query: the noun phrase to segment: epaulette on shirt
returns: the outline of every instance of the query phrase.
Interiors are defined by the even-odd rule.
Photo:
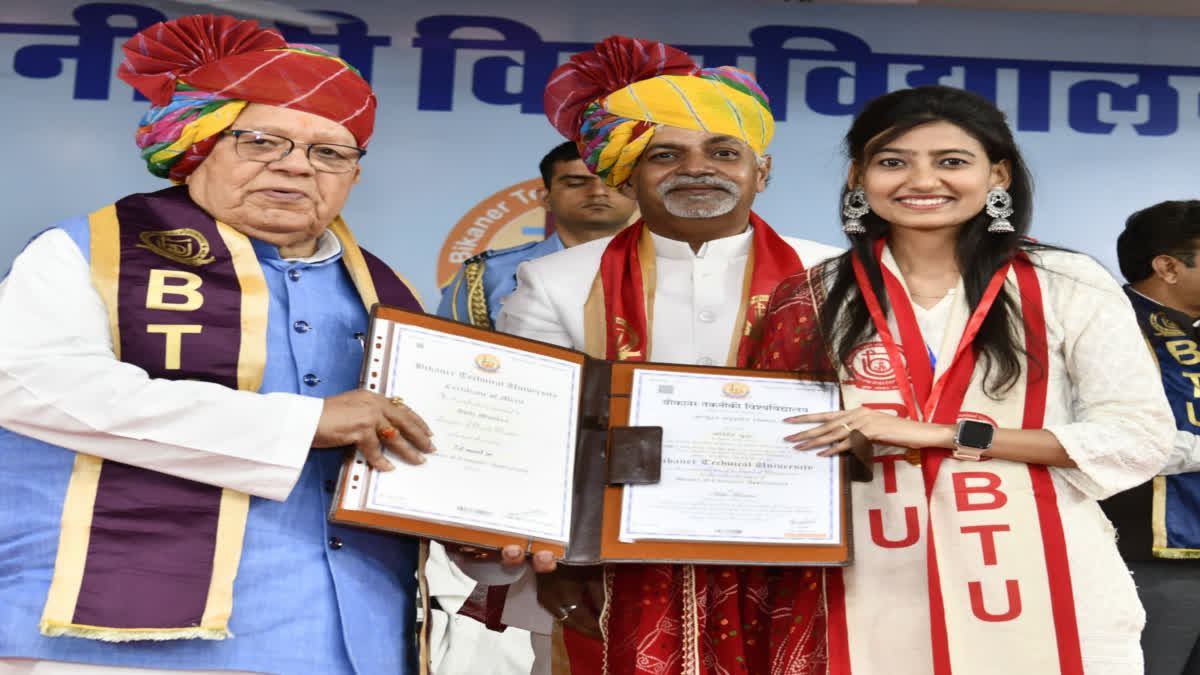
[[[485,269],[488,261],[524,251],[540,243],[535,241],[508,248],[495,250],[491,249],[485,250],[471,257],[464,262],[462,282],[466,285],[466,304],[469,321],[472,325],[493,329],[487,299],[487,294],[483,281]]]
[[[541,241],[533,241],[511,247],[502,249],[491,249],[485,250],[467,259],[463,264],[469,264],[484,261],[493,258],[501,257],[527,250],[543,242]]]

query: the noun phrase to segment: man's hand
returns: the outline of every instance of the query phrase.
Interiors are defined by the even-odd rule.
[[[363,390],[355,390],[324,399],[324,406],[312,444],[313,448],[330,448],[351,445],[362,454],[369,465],[381,471],[390,471],[396,467],[382,454],[385,446],[407,463],[416,465],[425,462],[424,454],[435,451],[428,425],[413,411],[397,399],[389,399],[381,395]]]
[[[527,558],[522,547],[512,544],[499,550],[457,545],[453,550],[469,561],[499,560],[506,567],[524,566],[527,562],[538,574],[536,581],[538,602],[558,621],[565,626],[594,639],[602,639],[599,624],[599,614],[603,607],[605,597],[602,566],[557,566],[553,553],[548,550],[537,551]]]
[[[523,565],[527,560],[523,548],[517,545],[508,545],[498,551],[494,549],[484,549],[465,545],[445,544],[468,559],[477,560],[497,560],[506,567],[514,567]],[[530,565],[536,573],[546,573],[553,572],[557,566],[556,560],[553,552],[548,550],[540,550],[534,552],[528,559]]]
[[[564,566],[553,572],[539,575],[537,580],[538,603],[566,627],[574,630],[592,639],[601,640],[602,636],[599,623],[599,615],[605,601],[603,567],[597,565],[576,567]]]
[[[538,573],[546,573],[553,572],[557,565],[553,552],[546,550],[541,550],[533,553],[529,558],[529,562],[534,571]],[[524,551],[520,546],[510,545],[502,548],[500,560],[503,565],[508,566],[521,565],[525,559]]]

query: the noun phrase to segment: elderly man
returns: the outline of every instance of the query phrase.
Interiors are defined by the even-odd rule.
[[[761,317],[769,294],[780,279],[837,252],[831,247],[778,235],[750,209],[757,194],[766,188],[771,159],[763,154],[773,133],[773,119],[764,94],[749,74],[733,68],[699,69],[685,53],[662,44],[613,36],[554,72],[545,93],[546,113],[558,131],[577,141],[590,170],[636,198],[643,219],[614,237],[585,244],[520,266],[517,289],[499,314],[499,330],[579,349],[601,358],[715,365],[745,366],[756,351]],[[603,660],[612,673],[773,672],[782,662],[796,668],[790,635],[773,633],[782,620],[803,630],[813,617],[790,617],[789,610],[798,595],[810,590],[803,580],[758,569],[681,565],[615,565],[607,567],[604,659],[592,643],[568,628],[565,637],[572,673],[598,672]],[[593,609],[586,598],[564,586],[542,583],[541,600],[562,620],[582,628]],[[552,566],[543,553],[534,555],[534,567],[544,571]],[[504,562],[521,562],[520,551],[505,550]]]
[[[560,143],[542,158],[539,167],[545,188],[539,199],[546,211],[553,215],[557,231],[544,240],[500,250],[487,250],[469,259],[445,288],[438,310],[438,315],[491,329],[503,303],[516,287],[515,272],[520,263],[542,257],[573,246],[613,235],[628,223],[635,209],[634,201],[610,187],[590,172],[580,158],[579,150],[572,141]]]
[[[0,286],[0,479],[0,673],[138,673],[235,671],[257,673],[416,673],[419,657],[413,636],[418,550],[415,540],[331,526],[325,518],[342,451],[313,449],[356,446],[377,469],[394,468],[381,454],[381,443],[412,464],[433,449],[424,423],[399,401],[355,390],[369,305],[381,301],[418,310],[420,302],[388,267],[358,247],[339,215],[357,178],[374,123],[375,98],[368,84],[345,62],[317,49],[292,46],[253,23],[212,16],[186,17],[150,27],[127,43],[119,75],[152,100],[153,105],[137,135],[151,172],[183,185],[124,198],[87,216],[63,221],[31,241]]]

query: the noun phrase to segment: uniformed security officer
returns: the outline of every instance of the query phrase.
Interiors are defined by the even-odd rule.
[[[586,168],[574,143],[569,141],[557,146],[542,159],[539,165],[545,188],[540,198],[544,207],[553,215],[558,231],[544,240],[498,250],[487,250],[467,260],[444,289],[437,313],[441,316],[478,326],[492,328],[502,303],[516,288],[516,269],[520,263],[556,252],[565,248],[615,234],[631,221],[637,203],[607,186]]]

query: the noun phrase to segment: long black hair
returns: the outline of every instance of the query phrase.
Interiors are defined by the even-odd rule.
[[[1014,212],[1008,219],[1015,230],[1010,233],[994,233],[986,231],[992,219],[983,209],[965,223],[957,235],[956,254],[969,307],[974,311],[993,275],[1029,242],[1023,239],[1029,228],[1032,215],[1032,181],[1002,112],[985,98],[964,90],[942,86],[925,86],[888,93],[867,103],[857,116],[845,138],[846,155],[861,171],[873,152],[920,125],[942,121],[954,124],[981,143],[992,163],[1008,160],[1011,171],[1010,191]],[[825,307],[839,309],[821,313],[821,333],[832,338],[831,348],[840,361],[848,364],[852,349],[876,333],[853,272],[851,255],[856,253],[885,312],[889,309],[881,271],[873,250],[877,241],[887,236],[891,225],[872,212],[860,218],[866,233],[849,235],[851,249],[837,259]],[[1003,288],[979,329],[973,344],[983,363],[985,393],[995,398],[1015,385],[1021,371],[1021,356],[1025,353],[1013,333],[1016,304]],[[850,187],[843,188],[843,199]]]

